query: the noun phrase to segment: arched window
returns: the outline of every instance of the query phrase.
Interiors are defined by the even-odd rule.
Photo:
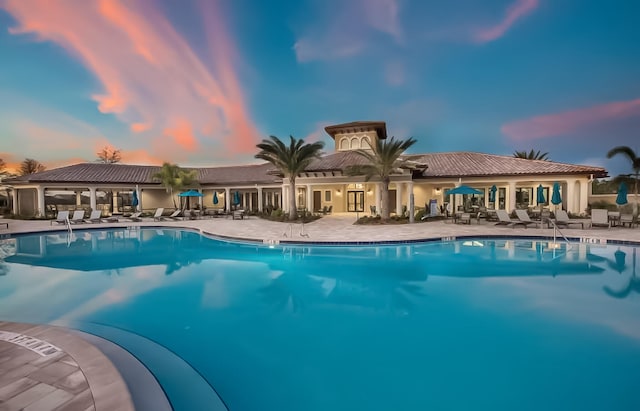
[[[364,136],[361,140],[361,148],[365,149],[369,149],[372,148],[371,143],[371,142],[368,136]]]
[[[360,144],[359,140],[355,137],[354,136],[351,140],[350,144],[350,148],[353,149],[358,149],[360,148]]]
[[[340,149],[343,150],[347,150],[349,148],[348,145],[348,139],[346,138],[344,138],[340,140]]]

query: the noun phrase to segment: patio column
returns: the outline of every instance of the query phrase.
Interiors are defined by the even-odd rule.
[[[225,209],[228,213],[231,209],[231,201],[230,188],[225,188]]]
[[[580,181],[579,205],[579,210],[576,211],[581,214],[585,213],[588,206],[588,198],[591,182],[587,180]]]
[[[43,217],[45,216],[45,191],[44,187],[37,187],[37,206],[36,215]]]
[[[516,183],[517,182],[513,181],[508,183],[508,207],[506,211],[510,214],[516,207]]]
[[[90,206],[93,211],[95,211],[97,208],[96,187],[89,187],[90,197]]]
[[[198,197],[198,202],[200,211],[201,210],[203,210],[203,200],[204,196],[200,196],[202,197]],[[200,188],[199,187],[198,191],[201,195],[202,193],[202,189]],[[141,202],[140,200],[140,204],[141,206]],[[139,208],[142,209],[142,207]]]
[[[15,188],[11,190],[12,200],[12,211],[14,215],[17,215],[18,213],[18,189]]]
[[[263,211],[263,190],[261,187],[257,187],[258,199],[258,211],[261,212]]]
[[[396,185],[396,215],[401,215],[402,213],[402,193],[403,195],[402,188],[403,184],[398,182],[394,185]]]
[[[313,195],[312,188],[311,184],[307,184],[306,187],[306,198],[307,196],[306,205],[306,210],[311,212],[313,208],[313,203],[312,205],[313,199]]]
[[[81,191],[74,191],[76,196],[76,206],[81,206]]]
[[[565,199],[566,203],[567,211],[575,214],[578,210],[576,210],[577,206],[576,201],[576,180],[567,180],[566,183],[567,190]]]

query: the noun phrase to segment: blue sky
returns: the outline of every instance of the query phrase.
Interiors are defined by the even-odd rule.
[[[606,152],[616,145],[628,145],[640,152],[640,30],[636,26],[640,3],[632,1],[551,0],[453,0],[448,2],[399,0],[314,0],[267,2],[252,0],[186,1],[182,2],[103,0],[88,1],[0,0],[0,136],[0,158],[13,165],[30,156],[52,167],[94,159],[99,147],[110,146],[121,149],[126,163],[157,164],[168,160],[185,166],[254,163],[255,144],[268,135],[324,140],[331,150],[331,141],[322,130],[325,125],[361,120],[384,120],[390,135],[419,140],[410,152],[471,151],[510,155],[516,150],[540,150],[556,161],[604,166],[613,174],[631,171],[625,158],[605,159]]]

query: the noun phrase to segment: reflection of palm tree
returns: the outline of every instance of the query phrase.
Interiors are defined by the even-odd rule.
[[[608,259],[608,265],[619,273],[621,273],[625,270],[626,266],[626,253],[619,249],[614,253],[615,263]]]
[[[259,289],[259,293],[262,295],[264,300],[275,309],[279,311],[285,311],[290,304],[292,312],[297,313],[304,310],[307,302],[315,300],[317,301],[323,298],[321,285],[321,281],[308,275],[292,272],[285,272],[270,282],[270,284]]]
[[[614,298],[623,299],[630,295],[633,291],[640,294],[640,279],[636,275],[636,249],[634,246],[633,253],[633,272],[626,286],[619,290],[614,290],[607,286],[603,286],[603,290],[604,290],[606,294]]]

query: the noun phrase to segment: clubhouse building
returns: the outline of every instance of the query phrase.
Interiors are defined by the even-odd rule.
[[[483,206],[510,211],[517,208],[537,207],[537,186],[542,185],[545,198],[544,206],[549,206],[553,184],[560,183],[563,209],[575,214],[584,213],[588,206],[592,180],[608,175],[603,168],[472,152],[405,154],[417,167],[400,170],[392,176],[389,191],[389,204],[392,213],[400,213],[407,209],[412,194],[416,208],[433,204],[446,205],[454,212],[462,208]],[[138,209],[152,211],[159,207],[174,208],[175,192],[173,198],[154,176],[161,167],[118,164],[83,163],[18,177],[5,181],[11,188],[13,213],[25,216],[54,216],[57,211],[83,208],[102,211],[104,216],[131,212],[134,190],[139,201]],[[326,131],[335,142],[332,152],[314,161],[296,179],[296,202],[298,208],[315,212],[330,210],[335,213],[369,213],[380,209],[381,197],[380,182],[347,175],[346,170],[351,165],[362,164],[364,159],[353,150],[368,149],[379,139],[387,139],[386,123],[379,121],[360,121],[325,127]],[[221,210],[230,210],[235,207],[253,211],[262,211],[288,207],[288,181],[269,163],[254,165],[190,168],[196,170],[198,184],[184,189],[198,191],[202,197],[187,197],[191,208]],[[481,192],[474,195],[447,195],[446,190],[465,184]],[[495,186],[495,201],[490,203],[490,189]]]

